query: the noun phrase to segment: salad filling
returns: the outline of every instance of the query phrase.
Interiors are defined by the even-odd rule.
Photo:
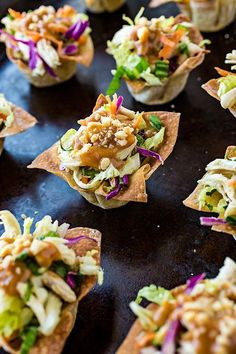
[[[35,229],[31,232],[33,219],[28,217],[24,221],[24,226],[22,230],[17,220],[9,211],[0,211],[0,218],[5,229],[0,239],[0,337],[5,349],[12,348],[21,354],[27,354],[33,346],[39,344],[43,337],[50,337],[60,325],[64,312],[70,303],[76,307],[79,299],[85,291],[86,283],[94,278],[101,284],[103,275],[99,263],[99,239],[96,234],[88,233],[88,229],[79,228],[69,230],[69,224],[59,225],[58,221],[53,221],[48,215],[36,223]]]
[[[117,354],[131,353],[144,354],[206,354],[204,353],[214,354],[223,353],[228,354],[236,352],[235,336],[236,334],[236,322],[235,318],[236,304],[235,286],[236,284],[236,264],[232,259],[226,258],[224,264],[216,278],[212,279],[204,279],[206,274],[201,274],[189,279],[186,284],[169,291],[163,288],[152,285],[145,287],[139,291],[136,301],[130,304],[131,309],[138,318],[125,341],[117,352]],[[140,304],[143,299],[151,303],[146,309]]]
[[[0,94],[0,130],[1,132],[4,128],[8,128],[12,126],[14,119],[14,115],[11,104],[8,102],[3,94]]]
[[[70,62],[74,65],[79,62],[88,67],[92,59],[87,56],[83,58],[86,47],[89,41],[91,41],[89,34],[90,32],[89,23],[87,15],[77,13],[75,9],[68,5],[56,10],[51,6],[41,6],[35,10],[21,13],[9,8],[9,14],[1,20],[5,28],[0,30],[1,36],[1,41],[5,42],[9,58],[30,72],[33,77],[41,77],[47,75],[55,79],[57,78],[57,72],[61,70],[66,62]]]
[[[196,57],[204,52],[205,41],[199,40],[193,34],[193,25],[182,16],[166,18],[163,16],[149,20],[142,16],[144,9],[143,7],[133,21],[124,14],[123,19],[128,22],[128,25],[124,25],[122,29],[116,33],[112,40],[108,42],[108,53],[112,55],[116,62],[116,69],[112,72],[114,76],[108,89],[107,94],[111,95],[119,89],[122,77],[129,83],[138,82],[140,87],[149,86],[154,86],[165,87],[171,77],[178,73],[180,67],[190,58]]]
[[[103,189],[107,192],[106,199],[108,200],[118,195],[124,189],[129,188],[129,179],[141,166],[146,157],[159,160],[163,164],[162,157],[156,152],[163,142],[165,135],[165,127],[160,120],[158,116],[154,114],[148,117],[142,112],[134,112],[123,107],[123,97],[114,95],[112,101],[107,95],[106,99],[108,102],[93,112],[91,116],[78,122],[82,125],[78,131],[71,129],[61,138],[58,152],[61,163],[61,167],[73,174],[74,180],[81,189],[92,189],[97,188],[103,183]]]
[[[198,186],[191,196],[184,201],[185,206],[193,207],[192,200],[194,199],[194,205],[198,210],[216,213],[219,217],[201,217],[201,225],[212,226],[217,230],[217,227],[222,227],[228,229],[232,235],[236,236],[236,147],[232,147],[228,148],[224,159],[217,159],[208,164],[206,168],[206,173],[201,180],[198,181]]]

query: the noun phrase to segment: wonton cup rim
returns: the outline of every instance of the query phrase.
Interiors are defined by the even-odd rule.
[[[79,303],[88,293],[96,283],[98,277],[94,276],[87,276],[85,282],[84,280],[81,287],[81,291],[77,299],[74,303],[66,304],[63,308],[61,315],[61,319],[53,334],[49,336],[40,336],[33,347],[30,350],[29,354],[41,354],[42,352],[45,354],[60,354],[62,351],[67,339],[73,328],[75,323]],[[77,244],[69,246],[74,249],[78,257],[85,255],[87,251],[94,249],[98,250],[98,254],[96,255],[96,259],[99,265],[100,264],[101,246],[101,234],[99,230],[81,227],[77,227],[68,230],[66,237],[70,238],[74,238],[81,234],[90,237],[97,241],[96,246],[92,240],[86,239],[81,239]],[[1,338],[0,341],[0,347],[2,346],[5,350],[12,354],[20,354],[20,351],[13,348],[10,343],[7,343],[7,341]]]
[[[108,201],[105,198],[106,194],[103,189],[103,184],[94,190],[90,190],[90,191],[82,189],[76,184],[70,172],[62,171],[60,169],[60,162],[58,152],[58,146],[59,142],[58,142],[38,156],[31,164],[28,168],[37,168],[46,170],[64,179],[71,187],[79,192],[91,203],[105,209],[121,207],[130,201],[147,202],[146,183],[145,181],[150,178],[150,177],[161,164],[159,160],[151,158],[146,158],[140,168],[134,173],[130,179],[130,184],[128,188],[115,197]],[[161,111],[159,112],[153,112],[143,113],[146,115],[157,114],[162,122],[163,122],[166,129],[164,141],[158,150],[158,152],[164,161],[172,152],[177,139],[180,114],[172,112],[165,112]],[[107,103],[107,99],[104,95],[100,95],[97,100],[94,110],[96,110],[105,103]]]

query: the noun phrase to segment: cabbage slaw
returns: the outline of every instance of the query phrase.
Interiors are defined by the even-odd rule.
[[[78,257],[73,248],[68,246],[75,243],[75,239],[66,237],[69,227],[66,223],[59,225],[58,221],[53,221],[48,215],[36,223],[34,231],[31,231],[33,219],[28,217],[24,221],[23,231],[16,218],[7,210],[0,212],[0,218],[5,229],[0,241],[0,335],[6,342],[17,339],[19,343],[19,353],[27,354],[38,338],[51,335],[60,321],[64,304],[75,302],[80,292],[81,285],[84,279],[89,276],[96,276],[101,285],[103,277],[103,272],[96,260],[97,251],[96,246],[96,240],[83,235],[77,236],[76,243],[85,238],[91,239],[91,250],[82,256]],[[71,279],[73,272],[73,284]]]
[[[60,162],[60,169],[65,170],[71,174],[76,184],[82,189],[88,191],[93,191],[102,185],[106,195],[106,199],[109,200],[115,197],[123,190],[129,187],[129,179],[141,166],[146,157],[159,160],[163,163],[161,156],[156,152],[164,140],[165,134],[165,127],[157,115],[151,114],[149,117],[143,113],[135,112],[124,108],[122,104],[124,97],[114,95],[112,100],[106,95],[106,103],[93,112],[91,116],[79,121],[81,125],[78,131],[71,129],[62,137],[58,146],[58,150]]]
[[[129,25],[124,25],[121,30],[117,32],[111,41],[108,41],[108,47],[107,52],[113,56],[116,62],[116,70],[111,71],[114,76],[108,89],[107,94],[111,95],[119,89],[121,79],[131,80],[140,80],[150,86],[162,86],[167,82],[169,78],[186,59],[194,56],[203,50],[204,45],[209,43],[205,41],[198,44],[192,42],[189,35],[192,24],[188,22],[184,21],[180,23],[176,21],[174,17],[166,18],[163,16],[149,20],[142,16],[144,9],[142,7],[133,21],[124,14],[123,18]]]
[[[55,70],[62,64],[62,58],[72,59],[80,54],[80,47],[86,43],[90,29],[87,15],[77,13],[70,5],[66,5],[62,8],[60,8],[56,11],[53,6],[41,6],[35,10],[22,13],[9,9],[9,14],[0,21],[5,26],[0,32],[0,38],[12,52],[15,60],[20,60],[29,67],[33,76],[43,76],[47,73],[55,79],[56,75]]]
[[[12,125],[14,121],[14,114],[12,110],[12,106],[10,102],[6,100],[5,96],[2,94],[0,94],[0,131],[5,128],[9,128]]]

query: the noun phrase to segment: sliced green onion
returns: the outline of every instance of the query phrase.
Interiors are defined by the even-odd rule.
[[[23,340],[20,350],[20,354],[28,354],[31,348],[32,348],[36,341],[38,334],[38,328],[32,326],[28,328],[27,331],[24,331],[21,336]]]
[[[155,74],[159,79],[163,79],[168,77],[169,71],[169,62],[167,61],[162,60],[158,60],[156,63]]]
[[[210,45],[211,43],[212,42],[208,39],[206,39],[202,40],[199,44],[199,47],[204,47],[206,45]]]
[[[236,226],[236,216],[230,216],[226,217],[227,224],[228,223],[231,225]]]
[[[48,232],[44,235],[38,237],[39,240],[43,240],[48,237],[58,237],[56,238],[60,237],[58,233],[51,231]]]
[[[82,168],[81,169],[83,176],[88,177],[91,179],[92,179],[100,172],[94,169]]]
[[[140,146],[142,146],[144,144],[145,140],[141,135],[137,134],[136,135],[137,141],[137,145]]]
[[[150,118],[150,123],[153,128],[159,130],[161,129],[163,125],[162,124],[162,123],[159,118],[155,115],[151,115]]]
[[[179,49],[181,53],[187,55],[185,56],[189,56],[190,55],[188,47],[186,43],[182,42],[181,44],[180,42]]]
[[[112,95],[118,91],[120,87],[121,83],[121,79],[125,73],[125,70],[123,66],[122,66],[118,68],[117,68],[116,72],[106,92],[107,95]]]
[[[55,261],[54,263],[53,261],[52,268],[50,269],[56,273],[63,278],[65,278],[69,270],[69,267],[62,261]]]
[[[29,282],[28,281],[26,290],[23,296],[23,299],[26,304],[28,302],[30,298],[32,293],[32,289],[33,287],[31,282]]]

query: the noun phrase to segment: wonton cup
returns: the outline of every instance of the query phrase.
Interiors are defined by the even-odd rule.
[[[193,56],[190,51],[190,56],[186,57],[182,63],[178,64],[179,65],[176,70],[161,82],[161,84],[155,84],[149,83],[145,80],[141,78],[139,79],[130,79],[125,77],[124,79],[127,85],[129,91],[134,98],[137,101],[147,105],[158,105],[165,104],[171,101],[175,98],[182,92],[186,85],[190,72],[201,64],[203,61],[207,52],[204,48],[199,48]],[[188,27],[189,32],[188,36],[192,43],[198,45],[202,42],[203,38],[199,31],[196,27]],[[188,18],[182,14],[175,17],[175,24],[180,24],[183,22],[189,22]],[[118,36],[119,32],[122,33],[124,27],[114,36]],[[176,45],[175,52],[177,49],[177,43]],[[178,59],[181,55],[179,52]],[[122,38],[125,36],[122,34]],[[172,52],[172,56],[174,55]]]
[[[189,2],[184,0],[183,1],[173,0],[152,0],[150,6],[155,7],[170,2],[176,2],[182,12],[189,17],[194,24],[200,31],[205,32],[216,32],[224,28],[234,21],[236,14],[236,5],[234,0],[190,0]]]
[[[27,112],[23,110],[23,109],[12,104],[12,111],[14,115],[14,119],[10,127],[5,127],[1,130],[0,131],[0,156],[3,150],[4,140],[7,136],[9,136],[14,135],[23,132],[28,129],[34,126],[37,122],[36,118],[35,118]]]
[[[206,212],[210,212],[213,213],[205,206],[201,207],[199,206],[198,197],[202,189],[202,185],[198,184],[194,191],[189,195],[189,197],[184,200],[183,203],[185,206],[195,210]],[[236,227],[232,225],[228,224],[223,224],[225,225],[216,225],[212,226],[212,230],[214,231],[226,233],[232,235],[234,238],[236,235]],[[225,159],[227,157],[235,157],[236,159],[236,146],[229,146],[226,151],[225,155]]]
[[[218,79],[211,79],[206,83],[202,85],[202,88],[211,96],[215,98],[220,101],[220,97],[218,95],[219,86],[220,86]],[[224,73],[225,75],[223,76],[232,75],[236,75],[235,73],[233,73],[217,68],[216,68],[220,73]],[[236,105],[235,105],[231,108],[229,108],[229,111],[234,115],[232,116],[236,117]]]
[[[79,303],[89,292],[95,285],[97,281],[97,276],[91,275],[86,277],[81,284],[79,296],[78,296],[76,301],[71,303],[65,303],[62,309],[60,321],[52,335],[47,336],[43,335],[39,336],[36,342],[30,350],[28,354],[61,354],[67,339],[71,332],[74,326],[77,314]],[[98,230],[80,227],[76,227],[68,230],[66,236],[69,240],[78,237],[78,235],[82,235],[86,237],[78,242],[69,246],[75,251],[76,255],[80,257],[85,256],[88,251],[97,250],[98,252],[94,257],[96,260],[97,264],[100,264],[101,240],[101,234]],[[20,354],[20,350],[16,347],[17,343],[13,342],[8,342],[1,337],[0,340],[0,347],[1,347],[8,352],[14,354]],[[3,211],[3,213],[8,213],[8,211]]]
[[[234,348],[234,343],[232,339],[235,334],[235,327],[230,331],[221,332],[221,327],[227,312],[231,321],[234,317],[235,305],[235,296],[231,303],[227,290],[232,294],[235,284],[235,280],[236,264],[232,259],[227,257],[218,275],[213,279],[204,279],[206,274],[202,273],[189,279],[186,284],[177,287],[169,291],[161,287],[157,287],[153,284],[140,290],[136,302],[131,303],[131,309],[136,309],[139,318],[133,324],[126,338],[116,352],[116,354],[138,354],[177,353],[176,348],[179,348],[181,353],[188,354],[195,354],[199,353],[198,348],[204,348],[204,353],[230,353]],[[140,294],[141,299],[148,300],[149,304],[147,307],[140,306],[138,299]],[[224,301],[228,300],[231,304],[227,309],[219,304]],[[211,331],[208,330],[212,322],[214,322],[214,336],[211,337]],[[216,342],[220,336],[224,338],[224,342]],[[212,346],[215,350],[207,351]],[[228,328],[227,322],[223,328]],[[199,328],[201,328],[201,336],[199,333]],[[215,292],[212,288],[216,288]]]
[[[53,9],[53,19],[49,22],[43,23],[43,26],[33,30],[30,29],[30,25],[36,25],[30,22],[31,20],[24,21],[30,23],[22,26],[18,24],[19,19],[26,19],[26,16],[30,16],[30,13],[19,13],[13,10],[9,10],[11,16],[14,16],[12,22],[16,21],[16,34],[24,35],[24,40],[30,42],[29,49],[29,59],[26,60],[22,57],[23,53],[19,58],[19,53],[21,49],[17,51],[18,42],[6,27],[1,34],[1,41],[6,44],[6,52],[8,59],[18,66],[19,70],[23,73],[30,83],[37,87],[46,87],[58,84],[68,80],[75,75],[78,63],[89,68],[94,57],[94,47],[91,37],[87,31],[88,24],[78,39],[74,39],[70,32],[71,37],[66,37],[67,34],[76,23],[73,25],[72,17],[78,15],[73,7],[66,5],[62,8],[60,8],[56,11],[52,6],[41,6],[37,9],[30,12],[43,21],[43,10],[45,13],[45,17],[52,15],[50,11]],[[56,53],[47,53],[49,49],[44,49],[44,53],[46,60],[39,51],[38,43],[43,40],[47,41],[51,48],[56,51],[58,63],[53,67],[49,66],[49,61],[53,62]],[[43,59],[43,64],[44,69],[43,73],[37,73],[30,67],[36,63],[30,64],[31,60],[37,62]],[[77,51],[73,53],[73,47],[77,46]],[[83,20],[79,19],[77,21],[83,25]],[[66,27],[65,24],[65,20],[68,20]],[[33,42],[34,48],[31,54]],[[7,20],[3,21],[4,25]],[[84,21],[88,23],[88,19]],[[49,60],[47,63],[47,55]],[[9,25],[9,21],[6,23]]]
[[[121,192],[116,196],[110,200],[106,200],[106,193],[103,188],[104,183],[100,184],[100,186],[94,190],[86,190],[79,187],[74,180],[71,173],[60,169],[60,161],[58,151],[59,141],[57,143],[37,157],[28,168],[33,168],[44,169],[64,179],[71,187],[79,192],[86,200],[95,205],[105,209],[117,208],[126,204],[130,201],[139,202],[147,202],[146,182],[155,171],[161,164],[161,161],[149,157],[145,158],[139,169],[131,175],[128,188]],[[162,122],[166,129],[164,140],[158,150],[159,153],[163,160],[166,160],[171,153],[174,147],[177,138],[180,115],[177,113],[160,111],[162,112],[149,112],[144,114],[146,115],[157,114],[161,122]],[[108,102],[105,96],[100,95],[95,106],[94,111]]]
[[[117,10],[124,4],[126,0],[84,0],[82,1],[86,4],[85,5],[89,10],[90,11],[94,13],[101,13],[106,11],[109,12],[113,12]]]

